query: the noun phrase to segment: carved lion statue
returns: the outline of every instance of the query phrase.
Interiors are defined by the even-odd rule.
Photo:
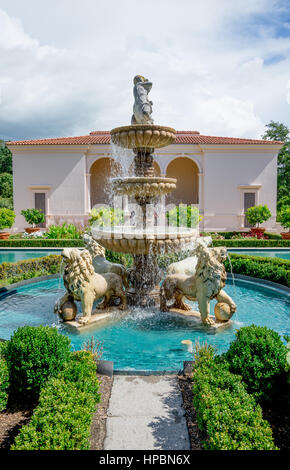
[[[213,324],[214,320],[210,318],[210,300],[215,298],[219,302],[223,302],[229,305],[230,309],[231,315],[236,311],[236,306],[232,299],[223,291],[226,279],[226,272],[223,263],[227,255],[227,251],[225,247],[210,248],[200,245],[196,251],[198,258],[195,274],[190,276],[183,274],[168,275],[165,279],[160,290],[160,309],[167,312],[171,307],[183,310],[191,310],[190,306],[183,301],[184,298],[193,301],[197,300],[202,322],[208,325]],[[166,303],[174,298],[174,304],[169,307]]]
[[[90,318],[94,301],[104,296],[104,300],[99,306],[99,308],[106,308],[112,297],[117,297],[121,299],[120,309],[124,310],[127,306],[126,294],[123,289],[122,278],[114,273],[105,273],[101,275],[96,273],[92,264],[92,258],[88,250],[81,250],[74,248],[66,248],[62,250],[62,255],[65,265],[63,278],[65,287],[67,291],[65,295],[55,304],[55,311],[60,312],[64,303],[73,299],[81,301],[82,307],[82,316],[79,320],[80,323],[87,323]]]
[[[120,264],[111,262],[105,259],[105,248],[95,241],[89,234],[85,234],[83,238],[86,249],[89,251],[92,257],[92,261],[95,272],[100,274],[112,272],[122,277],[123,284],[126,289],[128,286],[128,275],[126,270],[124,266]]]
[[[186,258],[180,261],[170,264],[167,269],[167,275],[177,274],[194,275],[196,269],[198,261],[198,257],[195,253],[194,255]],[[207,247],[212,243],[212,239],[209,235],[208,237],[201,237],[196,240],[196,248],[192,252],[196,253],[197,248],[200,244]]]

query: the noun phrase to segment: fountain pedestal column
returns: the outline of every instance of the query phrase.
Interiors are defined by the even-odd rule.
[[[135,262],[129,273],[129,287],[127,291],[128,301],[131,305],[147,306],[159,304],[159,287],[160,277],[157,259],[159,254],[181,249],[185,243],[189,243],[196,238],[197,230],[184,227],[181,231],[165,225],[155,227],[155,217],[153,204],[176,188],[176,178],[154,176],[154,149],[168,146],[175,141],[175,130],[171,128],[149,124],[135,124],[130,126],[122,126],[111,131],[111,139],[114,144],[134,151],[134,168],[135,176],[114,178],[112,182],[115,195],[134,198],[136,202],[140,216],[137,225],[116,226],[112,232],[96,228],[92,229],[93,236],[101,245],[116,252],[131,253]],[[165,213],[163,219],[166,223]]]
[[[130,287],[127,292],[127,298],[130,305],[142,306],[142,307],[159,305],[159,283],[161,279],[161,275],[157,260],[157,256],[153,253],[138,255],[133,255],[134,264],[129,273],[129,277]]]

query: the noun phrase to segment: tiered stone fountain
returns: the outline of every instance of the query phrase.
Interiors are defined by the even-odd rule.
[[[153,219],[148,207],[159,199],[176,188],[176,178],[155,177],[154,162],[154,149],[165,147],[175,142],[175,130],[169,127],[154,125],[151,117],[152,109],[152,102],[148,100],[148,94],[153,84],[141,76],[135,76],[134,81],[134,94],[135,100],[131,125],[115,128],[111,132],[111,141],[119,147],[134,150],[134,177],[120,177],[112,180],[113,188],[115,195],[133,197],[141,210],[142,217],[137,227],[128,225],[120,226],[107,230],[96,227],[92,228],[92,234],[95,240],[104,247],[117,252],[132,253],[134,260],[134,266],[130,273],[130,287],[127,292],[128,302],[132,305],[147,306],[159,303],[159,287],[160,277],[157,258],[160,253],[167,253],[171,251],[180,251],[186,244],[190,244],[197,236],[198,231],[194,228],[167,227],[166,225],[155,227]]]

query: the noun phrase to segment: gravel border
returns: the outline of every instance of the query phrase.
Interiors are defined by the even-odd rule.
[[[190,442],[190,446],[191,450],[204,450],[202,443],[202,437],[201,433],[198,428],[196,413],[193,404],[192,378],[192,377],[188,375],[177,375],[178,380],[183,399],[183,407],[185,411],[185,415],[189,434]]]
[[[97,376],[100,381],[100,386],[101,400],[94,415],[91,427],[90,450],[104,450],[104,443],[106,436],[106,429],[107,413],[109,406],[109,401],[110,399],[113,381],[113,377],[97,374]]]

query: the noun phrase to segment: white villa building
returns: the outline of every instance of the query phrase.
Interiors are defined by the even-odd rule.
[[[223,231],[242,230],[249,226],[244,216],[245,210],[253,205],[266,204],[273,215],[264,225],[268,231],[275,231],[276,223],[277,155],[283,144],[280,142],[222,137],[215,137],[203,135],[196,131],[177,131],[175,144],[155,151],[156,175],[177,177],[177,189],[165,199],[167,203],[198,204],[203,219],[200,225],[200,231]],[[16,213],[15,230],[21,230],[28,225],[20,214],[22,209],[35,207],[43,210],[46,215],[46,226],[63,222],[86,223],[90,211],[94,204],[107,203],[106,182],[110,173],[117,165],[111,154],[109,131],[93,131],[88,135],[76,137],[53,138],[37,140],[16,141],[7,143],[13,155],[14,195],[14,209]]]

